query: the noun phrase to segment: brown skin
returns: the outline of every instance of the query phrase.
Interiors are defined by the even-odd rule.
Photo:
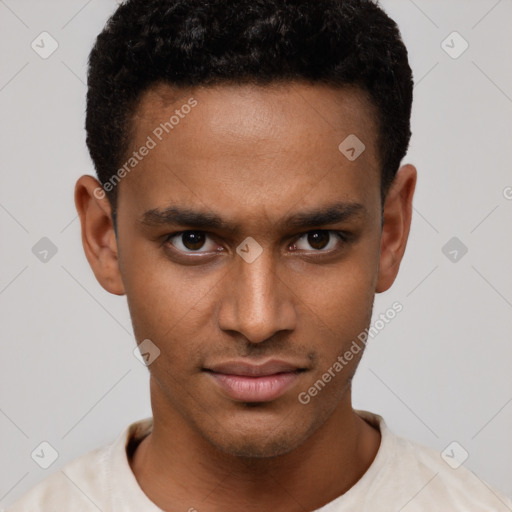
[[[150,366],[154,430],[139,446],[130,464],[142,489],[163,511],[188,510],[193,507],[202,512],[240,510],[301,512],[317,509],[347,491],[367,470],[379,449],[380,433],[355,414],[351,404],[351,385],[362,351],[307,405],[300,404],[297,396],[317,381],[370,323],[374,294],[388,290],[396,277],[409,234],[416,170],[412,165],[401,166],[387,196],[382,220],[379,158],[376,145],[375,113],[366,95],[356,88],[337,89],[296,83],[267,87],[225,85],[179,92],[161,84],[143,95],[134,122],[132,151],[138,149],[157,126],[193,97],[199,104],[119,183],[117,209],[118,239],[113,231],[110,203],[93,195],[99,183],[89,175],[77,181],[75,200],[81,221],[83,244],[89,262],[100,284],[112,294],[127,294],[136,340],[152,339],[162,353]],[[237,358],[257,364],[272,358],[287,360],[305,369],[290,390],[274,401],[248,405],[223,395],[203,368]],[[202,231],[195,226],[149,225],[141,220],[145,212],[173,205],[213,213],[238,226],[237,234],[218,228],[208,229],[205,245],[193,246],[188,238],[165,236],[185,230]],[[288,216],[341,201],[363,205],[359,213],[339,222],[303,228],[283,225]],[[338,144],[353,132],[365,143],[366,149],[353,163],[338,151]],[[252,263],[245,262],[235,250],[248,235],[260,244],[264,252]],[[303,235],[316,230],[342,231],[350,236],[346,243],[335,236],[320,243]],[[202,254],[181,254],[179,250]]]

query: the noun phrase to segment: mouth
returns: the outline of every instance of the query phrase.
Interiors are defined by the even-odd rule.
[[[263,364],[255,365],[240,361],[234,361],[212,366],[203,369],[226,396],[236,401],[245,402],[269,402],[275,400],[285,394],[296,382],[307,368],[283,361],[272,360]]]

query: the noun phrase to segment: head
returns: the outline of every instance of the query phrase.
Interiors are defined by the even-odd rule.
[[[86,255],[100,284],[112,294],[126,294],[137,343],[149,339],[161,352],[150,366],[154,418],[167,409],[214,448],[235,455],[269,457],[292,451],[326,423],[336,410],[350,405],[350,384],[362,354],[362,350],[306,405],[297,398],[325,373],[369,325],[375,293],[386,291],[395,279],[404,252],[410,224],[416,170],[411,165],[399,166],[409,144],[413,77],[396,24],[370,0],[268,0],[224,2],[217,0],[130,0],[120,6],[97,39],[89,61],[86,128],[88,147],[99,178],[80,177],[75,194]],[[218,384],[213,370],[233,361],[257,365],[272,360],[285,361],[297,371],[284,393],[263,401],[235,398]]]

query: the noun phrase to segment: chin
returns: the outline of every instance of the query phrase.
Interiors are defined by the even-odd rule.
[[[315,429],[315,425],[304,425],[297,421],[291,421],[291,418],[280,418],[280,421],[259,421],[255,418],[250,419],[245,417],[237,421],[220,422],[215,424],[215,428],[222,425],[222,429],[203,430],[202,435],[210,444],[223,453],[242,458],[270,458],[287,454],[301,445]]]
[[[286,454],[294,450],[301,442],[295,442],[287,435],[274,436],[267,434],[256,438],[253,435],[232,437],[227,436],[221,440],[209,440],[217,449],[225,453],[236,457],[253,459],[258,458],[271,458]]]

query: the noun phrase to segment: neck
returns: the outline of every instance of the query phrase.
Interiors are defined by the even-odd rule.
[[[138,446],[130,463],[135,476],[145,494],[162,510],[195,510],[205,512],[232,510],[242,508],[249,512],[267,510],[292,512],[317,509],[343,494],[357,482],[372,463],[380,444],[380,433],[361,418],[352,410],[349,391],[346,399],[339,404],[327,421],[300,446],[286,454],[268,458],[243,458],[224,453],[206,441],[201,435],[188,425],[176,411],[158,407],[158,400],[153,400],[154,422],[153,431]]]

